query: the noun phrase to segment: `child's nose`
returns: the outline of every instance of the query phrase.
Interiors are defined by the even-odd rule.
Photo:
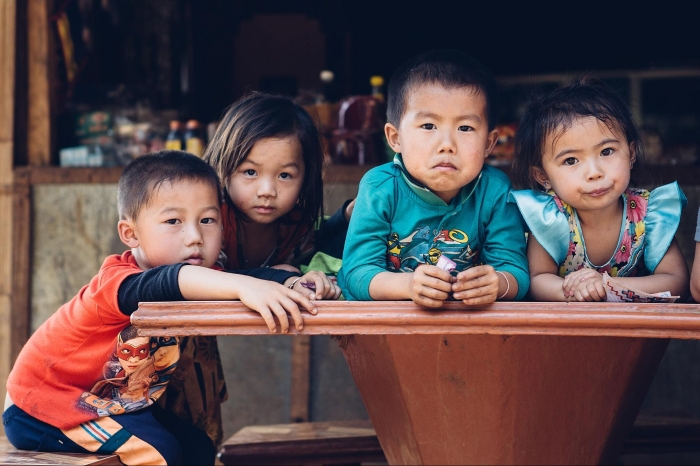
[[[276,196],[276,185],[273,180],[261,179],[258,184],[257,195],[260,197],[272,197]]]
[[[185,236],[186,234],[186,241],[187,245],[200,244],[203,242],[203,236],[201,231],[198,225],[191,225],[186,227]]]
[[[590,180],[596,180],[602,178],[604,175],[604,171],[600,163],[596,159],[592,159],[587,165],[588,168],[587,173],[587,178]]]
[[[456,152],[456,145],[454,136],[451,131],[444,131],[441,135],[440,145],[437,153],[452,153]]]

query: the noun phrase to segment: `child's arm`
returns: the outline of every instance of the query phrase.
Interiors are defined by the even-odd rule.
[[[693,298],[696,302],[700,303],[700,242],[696,242],[695,252],[690,282],[690,291]]]
[[[581,286],[577,288],[578,298],[573,295],[569,296],[565,294],[563,287],[564,280],[557,275],[558,267],[551,257],[534,236],[530,234],[528,239],[527,254],[529,265],[531,281],[530,288],[530,295],[534,301],[601,301],[605,296],[605,291],[602,287],[602,280],[599,288],[595,283],[586,283],[586,286]],[[591,269],[582,269],[587,270],[597,273]]]
[[[178,283],[183,297],[187,300],[239,300],[249,308],[258,312],[262,315],[271,332],[276,332],[276,326],[273,315],[277,316],[283,333],[287,333],[289,328],[287,313],[291,315],[297,329],[301,330],[303,326],[303,319],[299,310],[300,305],[313,314],[318,313],[315,307],[309,299],[297,292],[277,283],[269,282],[242,275],[233,274],[195,266],[181,267],[178,277]]]
[[[530,279],[526,254],[525,235],[522,219],[515,203],[507,202],[511,185],[500,171],[485,170],[481,182],[485,189],[481,195],[484,199],[481,210],[478,214],[480,221],[479,235],[483,240],[480,253],[484,265],[472,267],[459,273],[456,278],[456,282],[452,287],[454,298],[462,300],[466,304],[486,304],[500,300],[508,300],[523,299],[530,285]]]
[[[666,253],[657,266],[652,275],[641,277],[615,277],[615,281],[622,283],[648,293],[654,293],[670,291],[673,296],[681,296],[680,301],[686,300],[688,296],[688,271],[686,263],[680,248],[675,240],[673,240]]]

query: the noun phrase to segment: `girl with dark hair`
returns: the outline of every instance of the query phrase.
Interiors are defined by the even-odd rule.
[[[222,186],[224,202],[221,209],[224,237],[220,262],[228,269],[238,270],[265,267],[275,267],[299,273],[298,267],[309,260],[313,253],[339,241],[343,242],[353,202],[348,201],[334,216],[322,221],[323,191],[322,177],[323,153],[319,132],[309,114],[289,98],[253,92],[228,107],[202,157],[217,171]],[[163,399],[166,407],[206,431],[217,444],[222,435],[221,403],[228,398],[215,337],[187,337],[182,345],[183,361],[173,379],[182,383],[171,383]],[[323,272],[310,271],[303,275],[290,278],[283,284],[311,299],[338,299],[341,288]]]
[[[688,296],[688,270],[681,251],[674,238],[686,199],[676,182],[650,191],[629,187],[631,171],[642,155],[641,141],[626,103],[602,82],[579,82],[533,100],[522,117],[515,139],[515,156],[512,172],[516,185],[532,189],[511,192],[529,228],[528,255],[531,280],[530,294],[533,299],[543,301],[606,301],[605,274],[615,278],[617,284],[646,293],[668,292],[683,299]]]

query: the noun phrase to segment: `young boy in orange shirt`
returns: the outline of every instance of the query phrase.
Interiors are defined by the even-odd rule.
[[[288,313],[298,329],[303,325],[300,307],[316,312],[313,304],[301,294],[281,285],[295,273],[273,269],[254,269],[247,272],[250,276],[215,270],[222,243],[219,178],[213,168],[197,157],[180,151],[165,151],[139,157],[125,169],[118,186],[119,237],[131,250],[108,257],[92,281],[40,326],[23,348],[9,376],[3,421],[7,437],[16,448],[36,451],[94,453],[116,453],[124,464],[213,464],[216,450],[205,433],[165,412],[153,402],[162,394],[176,366],[179,355],[178,338],[140,338],[130,323],[130,316],[137,308],[139,302],[197,300],[239,300],[262,315],[271,331],[276,330],[275,315],[284,333],[289,329]]]

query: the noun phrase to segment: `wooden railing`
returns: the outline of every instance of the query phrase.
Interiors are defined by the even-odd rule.
[[[467,306],[457,302],[448,302],[439,310],[427,310],[407,301],[369,302],[317,301],[318,315],[304,314],[304,328],[300,332],[290,327],[290,334],[319,335],[386,334],[477,334],[603,336],[692,339],[700,339],[700,305],[694,304],[578,303],[503,302],[484,306]],[[261,316],[236,301],[226,302],[187,302],[141,303],[139,310],[132,315],[132,323],[136,325],[141,335],[261,335],[270,333]]]

